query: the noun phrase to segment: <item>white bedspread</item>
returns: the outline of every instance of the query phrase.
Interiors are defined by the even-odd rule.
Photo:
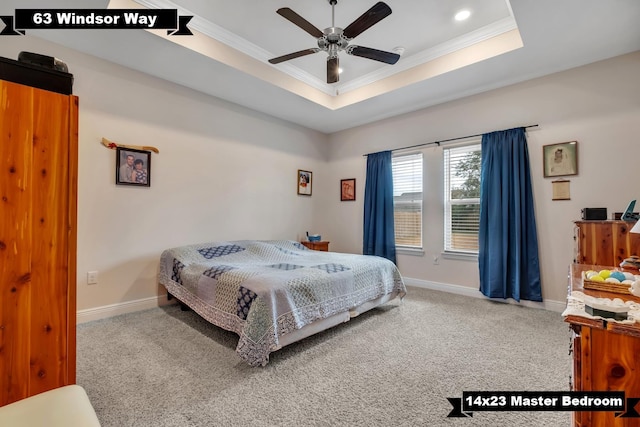
[[[245,241],[213,242],[168,249],[162,253],[159,270],[159,281],[173,295],[211,323],[239,334],[240,338],[236,350],[240,357],[253,366],[265,365],[269,359],[269,353],[280,348],[279,338],[314,322],[347,311],[366,302],[394,292],[403,297],[407,291],[397,267],[390,261],[380,257],[312,251],[295,241]]]

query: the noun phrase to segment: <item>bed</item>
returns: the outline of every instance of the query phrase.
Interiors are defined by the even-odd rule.
[[[209,322],[239,335],[236,353],[251,366],[263,366],[268,363],[270,353],[301,339],[336,325],[397,297],[401,299],[406,293],[404,282],[395,264],[382,257],[313,251],[298,242],[285,240],[281,241],[242,240],[238,241],[221,241],[184,246],[165,250],[161,255],[158,277],[160,282],[171,295]]]

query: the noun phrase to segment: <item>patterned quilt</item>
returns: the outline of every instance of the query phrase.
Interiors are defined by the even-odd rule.
[[[317,320],[347,311],[366,302],[394,292],[403,297],[407,291],[397,267],[390,261],[381,257],[313,251],[294,241],[247,241],[223,241],[185,246],[166,250],[162,253],[159,268],[159,281],[173,295],[209,322],[240,335],[236,350],[240,357],[252,366],[266,366],[271,352],[280,348],[280,338]]]

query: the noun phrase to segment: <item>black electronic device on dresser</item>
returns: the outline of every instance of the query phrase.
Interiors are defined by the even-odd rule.
[[[585,208],[581,210],[582,216],[582,220],[607,220],[607,208]]]

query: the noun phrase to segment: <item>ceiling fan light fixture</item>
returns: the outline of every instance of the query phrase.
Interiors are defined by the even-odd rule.
[[[453,18],[457,21],[463,21],[469,18],[471,14],[472,13],[468,10],[464,9],[456,13],[455,17]]]
[[[339,79],[339,59],[338,54],[343,51],[347,54],[374,60],[388,64],[394,64],[401,58],[399,53],[385,51],[362,46],[350,45],[351,40],[392,13],[391,8],[383,2],[379,1],[344,29],[335,26],[335,6],[338,0],[328,0],[332,10],[332,26],[322,31],[292,10],[288,7],[280,8],[275,12],[316,38],[318,48],[306,49],[267,60],[272,64],[276,64],[303,56],[309,55],[324,50],[327,54],[327,83],[337,83]]]

